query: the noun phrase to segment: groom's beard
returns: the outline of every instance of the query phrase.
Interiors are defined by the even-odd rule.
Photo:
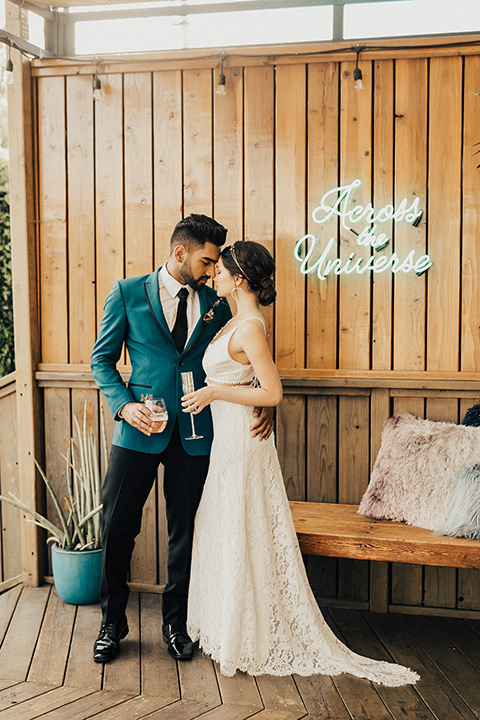
[[[197,278],[193,274],[191,267],[190,262],[187,258],[182,265],[180,269],[180,274],[183,280],[191,287],[195,290],[202,290],[209,279],[210,279],[208,275],[203,275]]]

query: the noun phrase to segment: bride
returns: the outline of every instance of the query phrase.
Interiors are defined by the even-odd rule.
[[[271,254],[259,243],[244,241],[224,249],[219,258],[216,277],[216,289],[220,297],[232,297],[236,303],[236,313],[209,345],[204,356],[207,385],[182,398],[184,411],[196,414],[210,404],[215,428],[209,471],[196,517],[188,607],[187,629],[195,642],[219,664],[223,675],[232,676],[238,670],[252,674],[301,675],[350,673],[388,686],[398,686],[417,682],[419,675],[404,667],[363,657],[352,652],[337,639],[323,618],[309,585],[291,516],[273,437],[261,441],[251,436],[252,411],[255,406],[276,406],[282,401],[282,386],[265,338],[265,323],[258,306],[272,304],[276,294],[272,278],[275,267]]]

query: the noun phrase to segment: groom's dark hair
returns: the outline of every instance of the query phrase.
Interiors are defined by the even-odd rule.
[[[201,214],[191,214],[177,223],[171,236],[170,245],[171,250],[181,244],[188,248],[191,245],[196,245],[203,246],[207,241],[220,247],[226,242],[227,229],[212,218]]]

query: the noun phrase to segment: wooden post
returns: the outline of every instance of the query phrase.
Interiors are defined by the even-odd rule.
[[[36,250],[36,238],[34,218],[34,185],[32,131],[32,113],[30,63],[18,51],[12,50],[12,58],[14,65],[14,82],[8,89],[9,148],[10,160],[10,208],[12,251],[14,318],[17,391],[18,454],[19,497],[30,507],[39,508],[40,494],[33,458],[40,458],[40,420],[39,393],[34,374],[37,366],[39,349]],[[37,527],[30,523],[21,522],[23,578],[25,585],[37,586],[43,581],[43,568],[44,546]],[[24,28],[23,12],[21,8],[6,1],[7,30],[19,36],[23,36]]]

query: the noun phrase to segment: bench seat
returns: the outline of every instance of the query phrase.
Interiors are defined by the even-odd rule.
[[[480,569],[480,541],[444,536],[437,536],[431,531],[388,520],[374,520],[357,514],[358,505],[291,501],[290,506],[302,554],[367,560],[386,561],[438,566]]]

